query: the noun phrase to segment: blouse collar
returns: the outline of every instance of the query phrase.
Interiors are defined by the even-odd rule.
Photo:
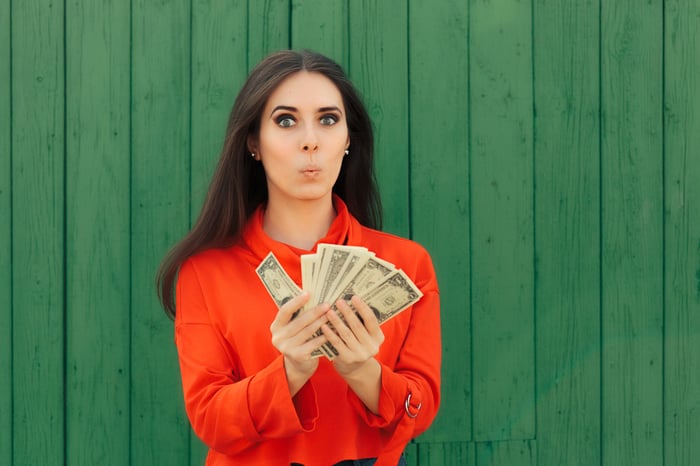
[[[273,253],[294,281],[301,283],[300,256],[305,254],[314,253],[319,243],[344,244],[358,245],[360,241],[361,225],[349,212],[346,205],[339,196],[333,193],[333,204],[337,215],[332,222],[325,236],[318,240],[311,250],[305,250],[275,240],[268,236],[263,227],[263,221],[265,205],[261,204],[250,217],[243,231],[242,240],[250,251],[261,261],[269,252]]]

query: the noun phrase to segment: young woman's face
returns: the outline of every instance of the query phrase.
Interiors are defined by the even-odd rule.
[[[350,144],[344,106],[341,94],[333,82],[320,73],[301,71],[287,77],[270,96],[262,114],[258,139],[250,138],[249,147],[263,165],[267,181],[269,202],[285,202],[299,200],[318,200],[332,195],[332,188],[338,178],[345,150]]]

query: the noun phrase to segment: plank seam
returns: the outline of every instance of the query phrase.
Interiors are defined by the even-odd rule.
[[[293,0],[288,0],[288,12],[289,10],[288,19],[287,44],[287,48],[292,48],[293,32],[293,19],[294,9]],[[267,51],[264,52],[267,53]]]
[[[598,202],[599,224],[598,252],[599,292],[598,326],[599,340],[598,360],[599,382],[598,392],[599,406],[598,430],[600,454],[598,464],[602,466],[604,454],[603,414],[605,401],[603,397],[604,376],[603,363],[604,338],[603,324],[604,279],[603,254],[604,221],[603,214],[603,196],[604,192],[603,181],[603,97],[603,49],[602,45],[603,37],[603,29],[602,25],[603,15],[602,0],[598,0],[598,125]]]
[[[62,20],[63,26],[62,36],[63,44],[63,54],[62,58],[63,66],[63,119],[62,123],[63,129],[63,175],[62,224],[63,243],[62,260],[62,301],[63,307],[62,340],[63,404],[63,463],[68,465],[68,391],[69,387],[68,382],[68,285],[68,258],[67,249],[68,245],[67,224],[68,215],[67,208],[67,170],[67,156],[68,150],[67,121],[68,117],[67,106],[67,66],[67,0],[63,0]]]
[[[128,230],[128,268],[130,277],[133,270],[133,167],[134,163],[133,158],[133,78],[134,74],[133,59],[133,31],[134,9],[134,0],[129,0],[129,107],[128,126],[129,154],[128,203],[129,207]],[[128,388],[128,419],[129,433],[127,441],[128,449],[127,457],[130,466],[133,464],[133,436],[132,432],[133,422],[133,392],[132,388],[133,384],[133,356],[132,352],[133,348],[133,287],[130,282],[128,289]]]
[[[13,136],[14,132],[13,117],[14,106],[13,79],[13,0],[9,0],[9,80],[10,88],[9,111],[10,115],[9,128],[10,132],[9,145],[9,169],[10,177],[9,181],[10,229],[9,267],[10,271],[10,285],[9,294],[10,310],[9,314],[10,344],[10,356],[9,360],[11,381],[10,386],[10,400],[9,405],[11,430],[10,434],[11,438],[9,444],[10,451],[9,455],[14,465],[14,450],[15,415],[14,402],[15,397],[14,382],[15,378],[14,369],[14,358],[15,354],[14,347],[14,272],[14,186],[12,172],[13,174]]]
[[[188,160],[189,164],[188,169],[188,201],[187,206],[188,214],[187,216],[189,229],[192,225],[192,176],[192,169],[193,165],[192,160],[193,155],[192,146],[192,109],[193,105],[192,90],[192,79],[193,75],[192,71],[193,65],[192,55],[193,41],[193,1],[189,0],[188,25],[189,29],[188,46],[188,58],[189,62],[188,71],[188,101],[189,105],[188,112],[188,144],[189,156]],[[187,446],[187,455],[188,463],[192,464],[193,460],[192,455],[192,445],[195,438],[192,428],[188,425],[186,426],[188,439]]]
[[[666,276],[667,256],[665,208],[666,204],[666,123],[665,115],[666,101],[666,0],[662,0],[661,25],[661,109],[661,191],[661,253],[662,257],[661,284],[661,297],[662,301],[661,310],[662,333],[661,338],[661,398],[661,452],[662,464],[666,464],[666,421],[666,397],[667,393],[666,380],[666,297]]]
[[[531,133],[532,139],[531,143],[532,157],[532,223],[532,269],[534,276],[532,294],[533,341],[533,432],[532,430],[533,438],[537,438],[538,411],[537,409],[538,391],[537,376],[538,372],[537,343],[538,330],[537,309],[537,233],[536,229],[537,209],[537,198],[536,175],[537,171],[536,142],[536,85],[535,34],[535,1],[531,0],[531,15],[530,20],[531,32],[531,89],[532,121]]]
[[[410,44],[411,35],[410,31],[411,23],[410,19],[411,15],[410,8],[411,2],[406,2],[406,71],[408,78],[406,85],[406,113],[408,116],[408,121],[406,121],[406,126],[408,130],[406,140],[408,160],[406,164],[407,191],[408,215],[408,237],[413,239],[413,177],[410,175],[414,172],[411,163],[413,156],[411,138],[411,86],[410,82],[411,78],[410,74],[411,70],[411,42]]]
[[[474,442],[474,349],[473,288],[473,224],[472,220],[473,216],[472,156],[473,152],[472,147],[472,130],[473,126],[472,111],[472,85],[471,74],[472,70],[471,47],[471,8],[472,2],[467,2],[467,32],[466,36],[467,56],[467,117],[468,121],[467,128],[467,165],[468,173],[467,177],[468,207],[469,212],[467,250],[468,248],[468,278],[469,300],[469,329],[470,339],[469,344],[470,348],[469,355],[470,373],[471,375],[469,385],[469,418],[470,440]]]

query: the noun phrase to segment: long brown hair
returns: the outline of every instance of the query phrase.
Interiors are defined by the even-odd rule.
[[[269,97],[285,78],[302,70],[321,73],[333,82],[341,94],[346,112],[351,154],[343,159],[340,173],[333,190],[346,204],[350,212],[361,224],[374,228],[381,228],[381,205],[373,167],[373,155],[374,147],[371,121],[359,94],[340,66],[328,57],[309,50],[296,51],[286,50],[270,54],[254,68],[237,96],[229,118],[223,147],[200,214],[192,229],[164,257],[156,277],[158,295],[165,311],[173,319],[175,315],[175,300],[174,291],[178,270],[187,258],[205,249],[228,246],[237,240],[248,218],[259,205],[267,200],[267,184],[262,165],[252,159],[247,150],[248,135],[258,135],[263,110]]]

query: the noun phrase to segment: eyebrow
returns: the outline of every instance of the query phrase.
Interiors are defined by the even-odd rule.
[[[291,106],[278,105],[271,111],[270,116],[272,116],[276,111],[280,110],[284,110],[294,112],[298,112],[298,108]],[[342,116],[342,112],[340,108],[336,106],[325,106],[327,107],[322,107],[318,109],[318,113],[326,112],[331,111],[338,111]]]

